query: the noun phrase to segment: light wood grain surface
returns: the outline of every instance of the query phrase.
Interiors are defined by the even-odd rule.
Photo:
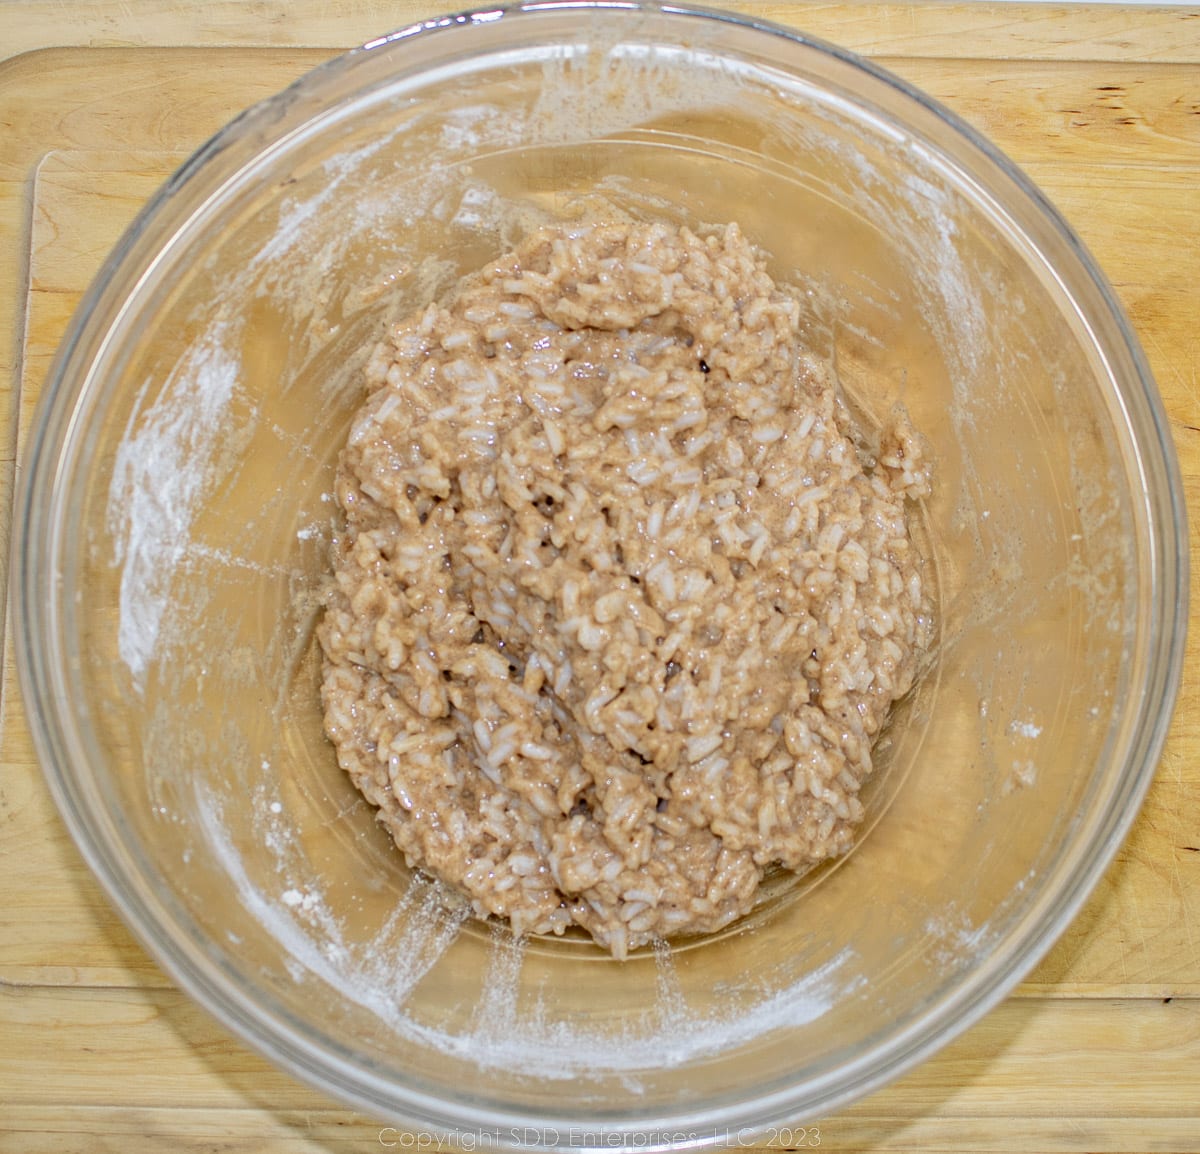
[[[79,296],[126,222],[184,155],[244,106],[278,89],[336,49],[435,11],[424,3],[333,2],[100,3],[0,0],[0,477],[0,529],[7,540],[15,465],[49,361]],[[1075,923],[1014,997],[914,1074],[819,1125],[821,1148],[842,1151],[1200,1151],[1200,692],[1193,672],[1200,630],[1193,630],[1180,703],[1156,781],[1127,845]],[[946,5],[738,4],[869,54],[947,103],[1019,161],[1073,222],[1112,280],[1145,346],[1172,423],[1194,525],[1200,515],[1200,10]],[[404,1147],[400,1137],[272,1069],[172,987],[114,916],[61,826],[34,760],[5,628],[0,734],[0,1151],[364,1151]]]

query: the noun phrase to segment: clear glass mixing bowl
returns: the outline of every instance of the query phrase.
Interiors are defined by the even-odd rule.
[[[1020,172],[945,110],[877,68],[791,31],[679,6],[567,3],[475,12],[403,30],[332,62],[233,122],[183,166],[124,237],[80,308],[48,383],[24,469],[15,572],[20,665],[38,747],[63,816],[122,914],[169,973],[231,1028],[293,1072],[390,1122],[479,1142],[607,1149],[737,1142],[771,1125],[815,1119],[907,1070],[1001,999],[1063,929],[1127,831],[1154,770],[1180,673],[1185,607],[1184,511],[1170,442],[1150,374],[1112,294],[1073,234]],[[505,929],[463,920],[433,884],[411,874],[338,769],[321,731],[313,630],[332,519],[331,466],[361,392],[361,362],[386,319],[425,301],[585,194],[637,215],[698,223],[734,220],[769,253],[774,274],[803,290],[814,348],[833,361],[852,405],[870,422],[901,398],[935,450],[936,492],[923,511],[922,538],[937,576],[939,640],[933,663],[884,736],[861,843],[836,867],[771,881],[756,912],[726,932],[614,961],[583,940],[514,941]]]

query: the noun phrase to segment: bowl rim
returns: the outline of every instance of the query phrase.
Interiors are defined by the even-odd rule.
[[[1140,344],[1111,286],[1071,226],[1015,164],[963,119],[909,83],[858,55],[797,30],[761,18],[662,0],[532,0],[527,3],[472,9],[410,24],[321,63],[280,92],[244,111],[201,145],[138,213],[80,302],[49,372],[28,435],[13,509],[17,516],[10,561],[15,650],[27,718],[44,776],[69,832],[117,911],[155,961],[193,998],[249,1044],[301,1079],[376,1114],[385,1100],[395,1120],[417,1131],[446,1135],[464,1132],[451,1102],[413,1091],[397,1096],[394,1084],[353,1067],[325,1048],[314,1058],[311,1038],[242,990],[204,952],[181,950],[171,935],[159,933],[166,924],[162,898],[143,878],[131,878],[111,850],[115,826],[98,833],[77,774],[86,757],[71,710],[66,671],[57,661],[49,623],[63,594],[56,560],[65,481],[62,460],[89,374],[85,336],[110,284],[140,260],[139,243],[181,187],[213,164],[250,128],[271,125],[290,105],[378,51],[412,40],[426,43],[465,27],[535,18],[545,12],[611,13],[728,24],[815,51],[870,77],[931,114],[1018,190],[1067,249],[1115,326],[1133,369],[1134,402],[1140,405],[1148,443],[1129,433],[1158,478],[1142,496],[1163,506],[1147,510],[1151,538],[1148,597],[1159,644],[1151,652],[1150,680],[1127,705],[1138,713],[1128,764],[1086,856],[1079,853],[1057,889],[1043,893],[1005,940],[937,1002],[913,1017],[906,1028],[838,1074],[802,1087],[824,1113],[870,1093],[943,1047],[1003,999],[1047,951],[1081,907],[1127,835],[1153,778],[1168,730],[1182,672],[1188,608],[1187,520],[1180,473],[1162,401]],[[796,1087],[726,1107],[660,1119],[652,1125],[628,1117],[588,1125],[601,1141],[571,1149],[613,1149],[604,1137],[659,1133],[661,1140],[637,1145],[642,1150],[719,1145],[797,1118]],[[503,1135],[530,1122],[522,1111],[476,1111],[475,1130]],[[570,1118],[539,1117],[543,1147],[557,1147]]]

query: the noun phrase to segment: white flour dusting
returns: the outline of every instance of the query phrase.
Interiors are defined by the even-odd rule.
[[[640,1020],[627,1021],[618,1032],[585,1025],[548,1021],[545,1013],[509,1014],[509,1029],[500,1030],[483,1018],[476,1029],[456,1036],[410,1020],[395,1023],[401,1033],[434,1048],[471,1061],[484,1068],[499,1068],[542,1079],[573,1080],[588,1074],[623,1073],[677,1067],[764,1037],[774,1031],[799,1028],[820,1018],[838,1001],[862,987],[860,982],[840,975],[856,955],[847,947],[828,962],[776,993],[763,992],[758,1002],[709,1017],[692,1011],[681,1001],[657,1006]],[[511,968],[514,954],[519,958],[519,945],[493,941],[493,963],[489,971],[489,985],[502,1012],[508,1012],[505,1002],[515,999],[515,976]],[[625,1083],[630,1090],[638,1086],[633,1078]]]
[[[989,928],[990,924],[978,925],[963,911],[954,904],[950,903],[936,915],[928,918],[924,927],[925,934],[931,939],[926,948],[928,955],[940,969],[952,969],[967,965],[986,949],[991,932]]]
[[[220,445],[221,425],[239,380],[240,362],[231,348],[236,334],[228,323],[217,322],[202,342],[191,347],[170,375],[160,395],[148,409],[141,408],[150,382],[141,390],[116,455],[108,500],[108,526],[114,545],[114,564],[120,568],[118,651],[139,688],[154,654],[173,578],[186,547],[195,506],[207,487],[210,467]]]
[[[1030,721],[1021,721],[1015,720],[1009,724],[1009,733],[1016,735],[1032,740],[1040,736],[1042,732],[1042,728]]]
[[[492,931],[487,973],[483,982],[483,995],[474,1012],[470,1032],[471,1036],[492,1047],[502,1044],[505,1037],[512,1035],[514,1031],[525,1028],[526,1024],[519,1021],[518,1004],[521,970],[524,958],[525,944],[501,927],[495,926]]]
[[[319,979],[380,1017],[400,1037],[470,1061],[483,1068],[500,1068],[539,1079],[571,1080],[590,1074],[625,1073],[683,1065],[779,1030],[800,1027],[821,1017],[838,1001],[861,987],[863,979],[842,974],[856,955],[848,948],[781,990],[733,990],[726,1013],[698,1013],[688,1005],[677,976],[670,946],[663,942],[655,949],[656,995],[653,1006],[615,1030],[551,1019],[542,1001],[526,1007],[520,1001],[526,946],[505,928],[496,926],[490,940],[483,996],[461,1033],[433,1027],[406,1010],[406,1002],[423,976],[439,962],[458,935],[470,912],[435,883],[415,877],[385,925],[369,940],[353,942],[327,901],[320,881],[297,848],[291,828],[271,806],[255,804],[257,831],[277,859],[278,888],[268,893],[255,884],[229,834],[220,798],[198,785],[197,813],[203,832],[249,913],[286,952],[288,973],[298,984]],[[640,1085],[631,1077],[626,1086],[634,1093]]]
[[[654,946],[656,961],[656,1000],[666,1021],[680,1022],[686,1015],[686,1005],[674,963],[671,947],[666,941],[659,939]]]
[[[356,149],[327,158],[322,165],[324,179],[319,190],[312,196],[289,198],[283,202],[274,234],[253,256],[244,274],[251,276],[264,270],[273,272],[278,268],[289,269],[299,250],[311,256],[311,238],[323,235],[320,229],[313,227],[318,220],[322,209],[334,201],[345,182],[365,163],[388,146],[407,125],[401,124],[388,133]]]
[[[196,816],[213,852],[229,876],[244,907],[286,953],[288,973],[298,984],[316,978],[338,989],[394,1027],[405,1021],[401,1007],[411,990],[456,937],[466,914],[447,909],[435,887],[416,880],[399,900],[394,913],[375,938],[363,943],[348,942],[341,922],[330,909],[321,886],[283,822],[273,821],[263,840],[277,858],[278,893],[264,893],[250,877],[241,854],[232,841],[222,802],[202,785],[196,785]]]
[[[379,933],[364,950],[347,947],[347,952],[356,963],[352,981],[379,991],[395,1009],[393,1021],[402,1021],[400,1009],[421,979],[439,960],[457,936],[470,912],[463,904],[450,906],[440,888],[420,879],[414,879]]]

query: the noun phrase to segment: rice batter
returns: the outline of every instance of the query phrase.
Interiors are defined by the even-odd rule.
[[[412,864],[460,890],[478,915],[507,918],[517,934],[559,932],[578,924],[616,956],[657,938],[715,930],[750,910],[765,870],[777,863],[796,871],[849,850],[863,811],[857,792],[871,771],[871,747],[894,702],[909,689],[931,630],[919,556],[908,531],[909,504],[930,491],[918,437],[899,411],[873,447],[855,432],[828,370],[806,353],[797,300],[768,276],[763,259],[733,225],[703,236],[662,224],[619,222],[547,228],[393,329],[368,365],[369,396],[355,420],[337,472],[336,497],[343,511],[323,625],[325,726],[341,762]]]

